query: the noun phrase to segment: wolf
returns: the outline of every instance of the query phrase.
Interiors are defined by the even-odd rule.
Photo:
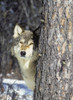
[[[33,40],[33,32],[32,32],[29,30],[24,30],[18,25],[16,25],[14,29],[14,33],[13,36],[14,40],[16,40],[14,43],[13,47],[11,49],[12,55],[16,57],[20,66],[21,74],[26,84],[29,89],[34,90],[35,86],[35,78],[36,66],[35,62],[37,61],[38,57],[38,55],[37,48],[35,48],[35,44]]]

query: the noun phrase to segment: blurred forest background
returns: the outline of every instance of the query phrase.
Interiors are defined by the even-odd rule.
[[[12,37],[14,28],[16,24],[22,25],[21,26],[25,29],[31,29],[29,30],[34,31],[38,29],[40,25],[40,18],[42,9],[42,5],[41,7],[42,3],[41,0],[0,0],[0,78],[4,77],[5,78],[11,78],[22,79],[21,76],[19,68],[19,66],[16,59],[15,58],[11,56],[11,54],[10,50],[13,43],[13,39]]]

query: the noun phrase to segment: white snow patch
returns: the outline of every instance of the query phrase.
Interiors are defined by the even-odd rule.
[[[15,100],[13,99],[18,100],[33,100],[33,92],[29,89],[27,87],[24,81],[23,80],[9,79],[5,79],[4,77],[3,82],[4,92],[2,93],[0,93],[0,100]],[[7,99],[4,99],[5,98]]]
[[[10,79],[5,79],[4,77],[3,82],[3,83],[16,84],[24,84],[26,83],[22,80]]]

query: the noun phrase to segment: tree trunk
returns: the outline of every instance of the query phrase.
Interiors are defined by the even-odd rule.
[[[41,55],[41,56],[38,62],[36,74],[36,85],[34,93],[34,100],[73,100],[73,23],[73,1],[71,0],[43,0],[43,11],[42,16],[44,19],[44,24],[42,24],[41,29],[41,33],[39,43],[39,51]]]

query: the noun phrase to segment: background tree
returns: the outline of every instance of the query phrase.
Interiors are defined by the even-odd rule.
[[[36,74],[36,86],[34,94],[34,100],[73,100],[73,0],[42,0],[43,2],[43,8],[42,17],[44,21],[41,26],[41,34],[39,42],[39,51],[41,55],[41,56],[38,62]]]

